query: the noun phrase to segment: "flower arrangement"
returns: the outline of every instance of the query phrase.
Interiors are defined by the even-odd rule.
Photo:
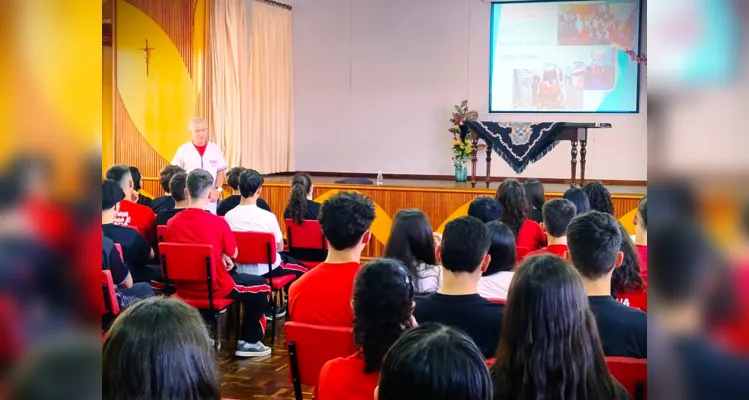
[[[470,136],[462,134],[461,126],[467,121],[475,121],[478,117],[478,112],[474,110],[469,110],[467,103],[469,102],[465,100],[459,105],[455,105],[455,111],[450,121],[454,125],[448,130],[453,134],[452,147],[453,155],[452,159],[456,169],[464,166],[467,161],[471,156],[472,152]]]

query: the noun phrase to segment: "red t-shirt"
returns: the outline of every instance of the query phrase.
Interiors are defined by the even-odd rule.
[[[193,143],[194,146],[198,152],[201,158],[202,158],[205,152],[207,145],[207,141],[205,144],[200,146],[196,145]]]
[[[143,237],[150,242],[154,242],[153,238],[156,215],[149,207],[125,200],[120,202],[120,209],[113,222],[116,225],[132,227],[138,231],[141,235]]]
[[[189,208],[177,214],[168,221],[165,236],[169,242],[178,243],[201,244],[208,244],[213,246],[214,268],[214,282],[213,289],[216,297],[223,298],[227,296],[236,285],[224,266],[222,260],[222,253],[233,257],[237,249],[235,238],[228,224],[223,218],[214,215],[201,209]],[[206,283],[185,283],[175,282],[179,294],[184,297],[207,298]]]
[[[359,263],[332,264],[322,263],[315,268],[306,273],[290,286],[288,309],[291,320],[296,322],[319,325],[349,327],[353,325],[353,312],[351,306],[354,278],[360,267]]]
[[[648,287],[644,286],[637,291],[631,292],[621,292],[617,293],[616,300],[619,302],[632,308],[638,309],[642,311],[647,311],[647,288]]]
[[[636,245],[636,248],[640,256],[640,273],[642,277],[646,280],[647,278],[647,265],[648,261],[647,250],[647,245]]]
[[[527,254],[526,257],[528,257],[541,254],[550,253],[558,256],[564,258],[565,254],[568,250],[568,245],[549,245],[538,250]]]
[[[525,247],[530,253],[542,247],[546,241],[546,235],[538,223],[532,220],[526,219],[520,230],[516,243],[516,247]]]
[[[321,371],[318,383],[316,399],[323,400],[336,400],[340,399],[353,400],[371,400],[379,379],[379,372],[375,372],[367,374],[364,372],[365,364],[362,353],[358,352],[346,358],[338,358],[328,361],[323,367]]]

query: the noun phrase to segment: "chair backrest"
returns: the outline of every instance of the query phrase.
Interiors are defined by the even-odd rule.
[[[606,357],[605,360],[610,372],[615,379],[621,383],[630,394],[634,400],[643,400],[647,398],[647,360],[623,357]]]
[[[291,219],[286,219],[285,222],[287,233],[288,246],[290,250],[295,248],[306,249],[327,250],[328,248],[327,242],[324,237],[319,222],[315,220],[306,220],[301,224],[297,224]]]
[[[111,272],[107,270],[102,270],[100,277],[103,296],[104,300],[102,304],[101,315],[115,315],[119,314],[119,305],[117,300]]]
[[[158,244],[161,260],[162,270],[164,277],[177,282],[181,281],[188,282],[204,282],[207,280],[213,280],[214,274],[213,268],[214,262],[213,257],[212,246],[204,244],[188,244],[163,242]]]
[[[346,357],[357,351],[354,343],[353,328],[349,327],[335,327],[306,324],[289,321],[285,323],[285,333],[291,361],[292,377],[296,374],[302,385],[316,385],[318,381],[320,372],[323,366],[327,361],[340,357]]]
[[[506,304],[506,299],[492,298],[487,298],[485,299],[493,303],[500,304]]]
[[[233,231],[238,249],[238,255],[234,262],[248,264],[266,264],[271,265],[276,262],[277,254],[277,248],[274,234],[266,232],[245,232]]]
[[[165,225],[159,225],[156,227],[157,231],[157,239],[159,243],[165,241],[165,238],[167,226]]]
[[[118,251],[121,261],[125,262],[124,261],[124,257],[122,247],[120,243],[116,243],[115,241],[114,246],[117,251]]]

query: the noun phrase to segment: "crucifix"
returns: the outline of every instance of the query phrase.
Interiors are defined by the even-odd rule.
[[[148,40],[146,38],[146,44],[145,48],[142,48],[138,50],[144,51],[146,67],[146,71],[147,77],[149,74],[149,64],[150,52],[156,48],[150,48],[148,44]]]

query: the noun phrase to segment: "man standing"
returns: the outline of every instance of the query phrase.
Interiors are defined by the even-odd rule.
[[[217,144],[208,141],[208,124],[203,118],[195,117],[190,120],[189,128],[192,133],[192,140],[182,145],[177,151],[171,164],[180,166],[188,173],[196,169],[202,169],[208,171],[214,179],[214,185],[209,195],[209,201],[205,209],[216,215],[217,202],[221,192],[225,178],[225,171],[228,167],[227,163],[220,148]]]

